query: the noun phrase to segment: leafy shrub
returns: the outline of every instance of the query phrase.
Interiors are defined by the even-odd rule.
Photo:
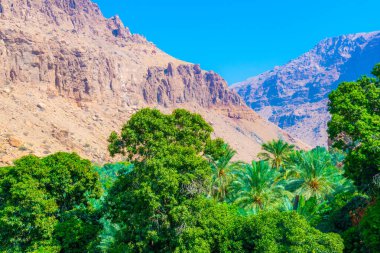
[[[238,234],[240,236],[239,240],[242,240],[242,249],[246,252],[266,252],[270,253],[283,252],[297,252],[301,253],[324,252],[343,252],[343,241],[338,234],[328,233],[323,233],[309,225],[307,221],[295,212],[263,212],[244,221]]]
[[[370,250],[372,252],[380,252],[380,202],[378,199],[377,202],[366,210],[365,214],[359,226],[362,236],[363,240],[365,244]]]
[[[15,161],[13,167],[0,168],[0,249],[11,252],[59,252],[62,248],[61,241],[65,249],[65,240],[55,240],[54,234],[65,226],[59,223],[78,206],[82,205],[87,206],[89,197],[99,198],[101,191],[98,174],[94,171],[90,162],[82,159],[77,154],[58,153],[41,159],[34,156],[27,156]],[[69,238],[71,240],[83,240],[82,236]],[[75,230],[66,230],[68,236]],[[77,242],[85,245],[88,241]]]

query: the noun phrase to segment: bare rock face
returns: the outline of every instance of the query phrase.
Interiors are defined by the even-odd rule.
[[[232,86],[244,99],[247,104],[265,118],[276,124],[296,137],[313,146],[327,146],[327,123],[330,118],[327,110],[328,94],[333,90],[337,88],[338,84],[344,81],[352,81],[370,73],[374,65],[380,61],[380,32],[367,33],[348,35],[327,39],[322,41],[310,51],[287,64]]]
[[[64,26],[71,27],[78,30],[95,26],[96,24],[88,22],[88,20],[97,21],[102,17],[99,9],[97,5],[88,0],[53,0],[49,1],[41,0],[27,0],[23,1],[19,0],[2,0],[0,4],[1,6],[1,14],[3,19],[13,20],[15,17],[25,21],[34,20],[44,22],[51,22],[58,26]]]
[[[263,119],[245,105],[244,101],[234,91],[230,91],[225,81],[217,73],[203,71],[200,67],[174,58],[160,50],[142,36],[131,33],[118,16],[108,19],[104,18],[97,5],[88,0],[0,0],[0,165],[26,154],[46,155],[58,151],[74,151],[96,162],[102,163],[111,161],[107,151],[107,138],[111,131],[120,129],[133,113],[144,107],[156,107],[168,113],[175,108],[184,108],[201,114],[214,127],[216,136],[226,139],[238,152],[237,159],[250,160],[260,151],[260,145],[265,141],[282,138],[296,144],[301,148],[308,148],[304,144],[293,138],[279,128]],[[18,136],[22,142],[22,148],[7,141],[9,136]]]
[[[18,148],[22,146],[22,142],[16,138],[14,137],[9,137],[8,139],[8,143],[13,147]]]
[[[128,28],[124,27],[123,23],[122,22],[119,17],[120,16],[115,16],[110,19],[109,19],[107,23],[107,27],[112,31],[113,36],[118,37],[120,37],[124,39],[128,39],[132,35]]]
[[[196,103],[203,107],[220,106],[244,106],[245,104],[239,96],[233,91],[229,90],[227,84],[223,78],[217,74],[211,71],[207,72],[201,70],[199,65],[180,65],[176,67],[173,63],[169,63],[167,68],[157,67],[153,67],[149,68],[145,83],[143,85],[143,96],[146,102],[161,105],[168,107],[173,104],[190,103]]]

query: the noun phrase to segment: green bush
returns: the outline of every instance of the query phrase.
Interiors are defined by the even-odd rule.
[[[66,216],[80,205],[87,206],[89,197],[100,197],[101,190],[98,174],[94,171],[90,162],[82,159],[77,154],[58,153],[41,159],[34,156],[27,156],[15,161],[13,167],[0,168],[0,248],[6,252],[59,252],[62,248],[61,241],[65,246],[65,240],[55,240],[56,229],[63,226],[62,222]],[[81,237],[73,237],[69,240],[81,240]],[[68,237],[76,229],[67,231]]]
[[[242,249],[246,252],[266,252],[270,253],[283,252],[297,252],[302,253],[325,252],[325,253],[342,252],[344,247],[343,241],[338,234],[330,233],[323,233],[309,225],[307,221],[295,212],[262,212],[255,216],[251,217],[244,221],[238,234],[242,243]]]
[[[372,252],[380,252],[380,202],[378,199],[375,204],[371,206],[367,209],[363,218],[359,225],[363,240],[365,244],[370,250]]]

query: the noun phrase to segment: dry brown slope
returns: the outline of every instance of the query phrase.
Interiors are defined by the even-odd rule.
[[[47,1],[41,0],[27,1],[1,0],[0,6],[0,164],[9,163],[15,158],[28,153],[43,155],[58,151],[75,151],[95,162],[105,162],[109,160],[106,148],[108,135],[113,130],[118,130],[127,119],[139,108],[156,107],[168,112],[175,108],[185,108],[203,115],[214,127],[216,136],[226,139],[238,152],[238,158],[246,160],[252,159],[258,151],[262,142],[277,138],[283,138],[304,147],[303,144],[293,139],[283,131],[264,120],[246,106],[237,94],[229,90],[224,80],[215,73],[201,70],[198,65],[193,65],[176,59],[163,52],[139,35],[133,35],[123,25],[118,17],[107,19],[102,16],[98,6],[87,0],[57,0]]]

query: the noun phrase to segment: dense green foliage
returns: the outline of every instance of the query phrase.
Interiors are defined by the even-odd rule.
[[[188,205],[186,211],[181,210],[181,215],[177,218],[187,225],[182,227],[182,231],[176,243],[178,245],[175,250],[177,252],[266,252],[270,253],[283,252],[342,252],[343,247],[343,243],[338,234],[324,234],[316,229],[311,227],[302,217],[295,213],[287,212],[263,212],[253,216],[244,216],[238,215],[235,209],[229,205],[217,203],[203,198],[196,201]]]
[[[287,196],[284,185],[277,182],[276,181],[280,174],[276,170],[272,169],[266,161],[257,162],[253,161],[252,164],[241,164],[242,168],[235,171],[234,174],[234,179],[231,185],[231,198],[233,202],[244,209],[248,213],[257,213],[261,210],[270,210],[274,208],[278,208],[282,203],[282,198]]]
[[[218,200],[222,201],[226,199],[228,191],[228,187],[231,182],[232,176],[231,174],[234,169],[240,165],[236,162],[232,162],[232,158],[236,153],[233,149],[227,145],[229,144],[223,144],[219,149],[219,157],[216,161],[211,154],[209,157],[209,160],[212,172],[212,176],[209,195]]]
[[[372,71],[376,78],[364,77],[357,82],[343,83],[331,94],[329,108],[333,116],[328,130],[336,148],[329,152],[324,148],[318,148],[308,151],[296,151],[294,146],[279,139],[263,144],[260,160],[247,163],[234,161],[235,151],[221,139],[211,139],[212,127],[199,115],[180,109],[167,116],[155,109],[144,109],[136,113],[123,127],[120,133],[113,132],[109,138],[109,151],[112,156],[120,154],[126,157],[126,161],[97,167],[75,154],[59,153],[43,158],[28,156],[14,162],[14,166],[0,168],[0,252],[95,252],[269,252],[326,253],[357,252],[371,253],[380,251],[380,203],[377,198],[380,191],[379,160],[379,88],[380,64]],[[355,183],[362,192],[358,192]]]
[[[289,157],[289,156],[294,149],[295,145],[291,145],[280,139],[281,140],[274,140],[270,142],[266,143],[265,142],[262,146],[263,152],[259,153],[258,157],[264,160],[269,161],[272,167],[277,169],[278,171],[281,167],[284,168],[285,163]]]
[[[131,118],[123,127],[120,135],[113,131],[109,139],[110,144],[109,149],[111,155],[120,154],[126,155],[131,159],[145,159],[163,155],[167,156],[174,152],[177,147],[184,147],[195,152],[199,152],[204,151],[206,145],[209,140],[212,129],[199,114],[193,114],[181,109],[176,110],[170,115],[166,115],[157,110],[149,109],[143,109],[131,117]]]
[[[339,85],[338,89],[332,92],[329,97],[330,101],[329,108],[332,118],[328,125],[328,132],[330,137],[334,142],[334,146],[348,152],[345,162],[345,168],[347,176],[354,180],[359,188],[368,192],[371,188],[372,179],[380,170],[380,70],[380,65],[377,65],[372,72],[375,78],[363,77],[355,82],[346,82]]]
[[[343,177],[343,171],[341,171],[334,165],[332,156],[323,148],[317,148],[309,152],[295,152],[291,157],[291,162],[289,162],[289,168],[293,173],[292,180],[289,181],[288,188],[294,190],[295,194],[304,196],[306,200],[311,198],[322,199],[331,194],[336,192],[348,190],[351,187],[350,182]]]
[[[328,132],[334,146],[347,154],[343,162],[345,174],[354,181],[358,188],[370,196],[371,201],[367,198],[362,196],[358,196],[350,200],[347,205],[343,206],[340,210],[336,210],[331,220],[335,220],[333,229],[341,233],[345,241],[345,252],[380,252],[380,246],[379,241],[380,235],[379,230],[380,210],[379,206],[380,186],[380,89],[380,63],[372,71],[373,77],[363,77],[355,82],[345,82],[339,85],[338,89],[330,94],[329,110],[332,116],[331,120],[328,124]],[[347,212],[349,212],[349,217],[352,223],[350,225],[348,221]],[[339,220],[343,221],[338,225]]]
[[[380,201],[377,201],[377,202],[369,207],[368,208],[365,212],[365,214],[359,226],[360,226],[361,234],[365,245],[369,248],[371,252],[375,252],[380,250],[380,239],[379,241],[380,235]]]
[[[266,252],[268,253],[285,252],[342,252],[343,248],[343,243],[339,235],[330,233],[325,234],[310,226],[305,219],[293,212],[263,212],[256,216],[250,217],[246,219],[239,234],[243,235],[243,252]]]
[[[128,155],[134,164],[134,168],[131,173],[119,177],[112,188],[106,202],[107,217],[114,223],[119,224],[122,228],[117,235],[114,248],[115,252],[142,251],[166,252],[171,251],[175,248],[172,240],[176,238],[176,231],[180,228],[174,217],[175,213],[186,207],[184,203],[208,194],[211,170],[208,161],[201,155],[210,139],[211,127],[198,115],[182,110],[176,110],[170,115],[165,115],[156,110],[144,109],[134,115],[128,123],[123,127],[120,140],[113,138],[118,135],[113,133],[110,138],[110,151],[113,155],[117,152]]]
[[[74,154],[58,153],[42,159],[32,156],[28,156],[16,161],[14,166],[1,169],[0,178],[0,250],[7,252],[59,252],[75,245],[77,252],[82,252],[91,247],[90,243],[101,227],[97,222],[97,216],[88,204],[88,198],[95,198],[100,196],[101,190],[98,175],[94,171],[90,162]]]
[[[293,147],[281,141],[277,142],[286,147],[281,156],[281,163],[274,169],[265,161],[248,164],[231,161],[235,153],[222,139],[211,140],[210,136],[212,129],[200,116],[181,110],[174,111],[172,115],[165,115],[156,110],[145,109],[135,114],[123,128],[121,134],[111,133],[109,149],[112,155],[119,153],[127,156],[134,165],[133,170],[127,174],[119,175],[110,190],[105,202],[106,217],[120,228],[115,235],[113,243],[109,248],[109,252],[250,252],[287,252],[293,249],[299,252],[312,252],[312,247],[330,252],[342,252],[342,242],[338,235],[326,235],[310,227],[304,219],[294,213],[260,214],[264,210],[281,209],[283,197],[292,198],[292,193],[285,190],[284,171],[281,167],[289,157]],[[266,229],[260,222],[268,215],[273,223],[272,231]],[[281,235],[293,228],[295,234],[284,239]],[[260,213],[257,218],[241,214]],[[253,233],[257,233],[255,239],[251,238]],[[301,243],[296,234],[303,238]]]

